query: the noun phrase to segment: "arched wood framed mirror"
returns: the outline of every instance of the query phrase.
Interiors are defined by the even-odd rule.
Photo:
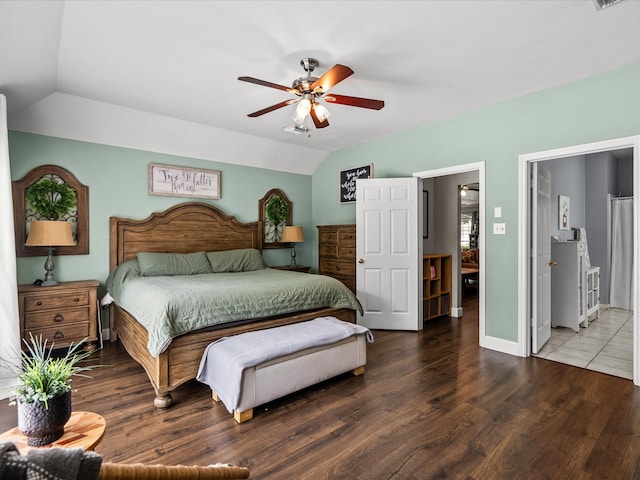
[[[259,200],[259,219],[262,223],[263,227],[263,249],[276,248],[290,248],[290,244],[281,242],[282,235],[285,225],[292,225],[292,203],[281,189],[272,189],[267,192],[263,198]]]
[[[63,219],[72,223],[72,229],[76,244],[72,246],[64,246],[56,247],[56,255],[89,254],[89,217],[88,213],[89,203],[88,187],[79,182],[73,174],[62,167],[54,165],[43,165],[33,169],[21,179],[12,182],[12,188],[14,215],[16,253],[17,257],[42,256],[47,254],[45,247],[26,247],[25,242],[29,232],[30,221],[42,220],[29,203],[27,199],[27,191],[31,185],[43,178],[50,178],[67,183],[76,192],[77,204]]]

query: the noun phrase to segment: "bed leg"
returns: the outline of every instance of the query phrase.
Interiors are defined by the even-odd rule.
[[[157,408],[165,408],[169,407],[172,403],[172,398],[171,393],[168,392],[164,394],[159,394],[155,397],[154,402],[154,406]]]
[[[249,409],[240,413],[238,410],[234,410],[234,418],[237,423],[242,423],[249,420],[253,418],[253,409]]]
[[[351,373],[356,376],[358,376],[364,374],[365,370],[365,366],[362,366],[352,370],[351,369]]]
[[[220,399],[216,392],[212,390],[212,397],[213,401],[218,402],[220,401]]]

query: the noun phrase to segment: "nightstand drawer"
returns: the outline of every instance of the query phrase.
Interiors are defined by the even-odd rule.
[[[25,319],[25,326],[29,329],[44,327],[50,327],[56,325],[65,325],[78,322],[88,322],[90,318],[90,314],[88,306],[82,308],[78,308],[59,310],[51,310],[46,312],[30,313],[26,314]]]
[[[77,343],[89,336],[89,325],[86,323],[82,323],[78,324],[62,325],[57,327],[29,329],[25,332],[25,338],[29,338],[29,332],[35,337],[41,335],[48,340],[49,346],[53,341],[58,346],[68,345],[71,342]]]
[[[89,305],[89,293],[86,289],[59,295],[30,295],[25,297],[25,312],[64,308],[86,305]]]

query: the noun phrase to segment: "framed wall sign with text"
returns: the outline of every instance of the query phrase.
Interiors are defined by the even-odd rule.
[[[349,169],[340,171],[340,203],[351,203],[356,201],[356,180],[360,178],[373,178],[373,164]]]
[[[220,171],[192,168],[150,163],[148,172],[149,182],[149,194],[154,195],[173,196],[199,198],[220,199]]]

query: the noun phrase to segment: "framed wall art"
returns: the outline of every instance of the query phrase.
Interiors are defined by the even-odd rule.
[[[148,171],[148,182],[149,194],[153,195],[187,197],[192,198],[221,199],[220,180],[221,175],[220,171],[150,163]]]
[[[423,202],[423,238],[426,239],[428,238],[429,224],[429,217],[428,212],[429,200],[428,202],[429,193],[427,190],[423,190],[423,194],[422,198]]]
[[[558,228],[561,230],[570,230],[570,199],[568,196],[560,195],[558,196],[559,214],[559,224]]]
[[[356,201],[356,180],[360,178],[373,178],[373,164],[362,166],[340,171],[340,203],[352,203]]]

